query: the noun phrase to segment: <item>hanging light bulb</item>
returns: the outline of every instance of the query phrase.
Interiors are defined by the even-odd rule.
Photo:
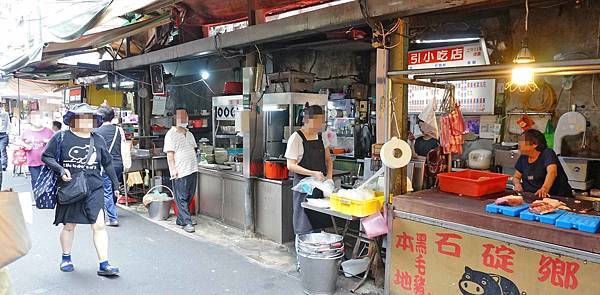
[[[512,62],[519,65],[512,70],[512,79],[507,83],[505,88],[512,92],[518,90],[522,92],[529,91],[533,92],[539,89],[535,81],[534,69],[523,65],[534,63],[535,59],[528,47],[527,33],[528,31],[528,21],[529,11],[528,0],[524,1],[526,6],[525,27],[525,37],[521,43],[521,48]]]
[[[202,80],[206,80],[209,79],[210,75],[208,71],[204,70],[202,71],[201,72],[201,78]]]
[[[533,92],[539,89],[535,82],[534,75],[534,69],[530,67],[523,66],[517,67],[512,70],[512,74],[511,81],[507,83],[506,87],[509,91],[513,92],[517,90],[524,92],[528,91]]]

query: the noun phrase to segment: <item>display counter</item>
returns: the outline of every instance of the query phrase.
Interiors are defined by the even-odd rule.
[[[600,269],[600,234],[592,234],[577,230],[561,229],[551,225],[503,215],[486,213],[485,206],[493,201],[493,197],[480,199],[468,198],[433,190],[425,190],[394,198],[393,203],[394,211],[390,239],[390,262],[387,266],[387,286],[391,294],[415,294],[441,294],[458,293],[469,294],[598,294],[595,279]],[[566,204],[577,210],[590,208],[587,202],[576,203],[570,198]],[[530,203],[534,198],[525,196],[525,201]]]

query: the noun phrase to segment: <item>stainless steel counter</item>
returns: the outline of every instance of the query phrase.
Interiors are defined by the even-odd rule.
[[[198,184],[199,213],[217,219],[226,224],[242,229],[244,228],[244,198],[246,191],[247,181],[251,181],[254,189],[255,227],[257,235],[279,243],[285,243],[293,240],[292,210],[292,194],[291,190],[292,180],[272,180],[261,178],[253,178],[247,179],[240,173],[228,171],[220,171],[199,167]]]

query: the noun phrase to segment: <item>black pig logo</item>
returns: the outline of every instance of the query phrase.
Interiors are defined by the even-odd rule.
[[[490,274],[474,270],[468,267],[465,267],[465,271],[459,282],[459,286],[460,290],[463,295],[526,295],[526,292],[520,293],[518,288],[510,279],[494,274]]]

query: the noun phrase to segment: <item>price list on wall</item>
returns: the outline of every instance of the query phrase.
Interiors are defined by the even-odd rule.
[[[471,66],[477,66],[489,64],[486,49],[482,47],[482,42],[468,44],[414,51],[409,51],[409,64],[408,69],[428,69]],[[493,114],[494,110],[495,92],[496,83],[494,79],[479,80],[451,81],[449,82],[455,86],[455,96],[457,103],[461,105],[461,110],[466,114]],[[436,89],[428,87],[409,85],[408,92],[408,109],[409,113],[416,114],[422,112],[425,107],[431,99],[435,97],[439,108],[443,97],[444,91],[440,89]]]

